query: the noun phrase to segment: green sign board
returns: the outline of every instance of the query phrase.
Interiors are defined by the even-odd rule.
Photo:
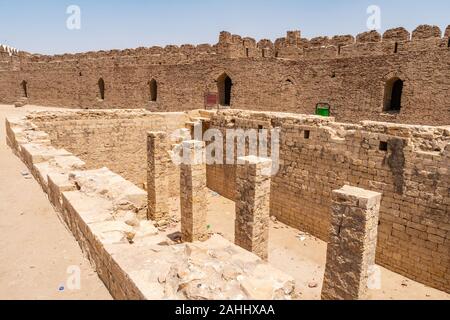
[[[320,103],[316,105],[316,115],[327,117],[330,117],[330,106],[328,104],[324,103]]]

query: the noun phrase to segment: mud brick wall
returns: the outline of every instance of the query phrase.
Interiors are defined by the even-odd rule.
[[[413,124],[450,125],[450,49],[449,45],[450,27],[443,33],[438,27],[422,25],[411,33],[402,28],[388,30],[382,35],[376,32],[365,32],[354,37],[350,35],[304,39],[299,31],[291,32],[274,42],[265,39],[260,41],[222,32],[216,45],[190,45],[128,49],[48,56],[20,52],[10,56],[5,52],[0,52],[0,103],[11,103],[23,96],[21,81],[27,81],[28,103],[53,106],[87,108],[148,108],[153,111],[183,111],[203,108],[205,92],[218,92],[218,79],[225,73],[232,79],[231,106],[238,109],[314,114],[317,102],[328,102],[331,106],[331,113],[339,121],[354,123],[364,120],[370,120]],[[383,113],[386,82],[397,77],[404,81],[401,113]],[[151,101],[150,82],[153,78],[157,83],[157,102]],[[98,83],[101,77],[105,82],[105,98],[101,101]]]
[[[377,254],[377,263],[413,279],[445,291],[450,292],[450,129],[443,127],[410,126],[366,121],[357,125],[337,123],[332,120],[308,116],[238,111],[233,110],[219,112],[211,121],[211,127],[223,130],[232,127],[257,129],[264,123],[281,128],[280,171],[272,178],[271,191],[271,213],[283,222],[327,241],[330,224],[331,191],[348,185],[382,193]],[[233,200],[235,193],[235,172],[226,166],[208,166],[208,187]]]
[[[35,115],[33,121],[39,129],[48,133],[53,146],[67,150],[85,161],[88,169],[95,169],[106,167],[142,188],[146,189],[147,179],[147,131],[163,131],[171,134],[176,130],[183,127],[187,116],[183,113],[172,113],[160,114],[141,111],[95,111],[65,112],[56,116]],[[169,190],[171,195],[179,195],[179,169],[174,166],[169,170],[170,174]]]

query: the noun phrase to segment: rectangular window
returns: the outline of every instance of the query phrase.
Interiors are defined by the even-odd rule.
[[[387,150],[388,152],[388,143],[384,141],[381,141],[379,146],[379,150],[382,151],[386,152]]]

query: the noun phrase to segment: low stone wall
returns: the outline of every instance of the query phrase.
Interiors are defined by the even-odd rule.
[[[197,242],[190,244],[177,244],[168,237],[180,227],[176,226],[163,230],[155,228],[153,222],[145,219],[147,200],[146,192],[108,169],[84,170],[85,163],[67,151],[52,146],[50,136],[39,130],[30,117],[21,119],[6,119],[7,143],[24,162],[42,186],[61,218],[72,232],[83,251],[94,266],[99,276],[115,299],[291,299],[294,292],[294,283],[293,279],[264,262],[255,255],[236,246],[217,234],[205,242]],[[35,114],[34,119],[39,118],[40,114]]]
[[[63,148],[84,160],[88,169],[97,169],[105,166],[141,188],[146,189],[147,179],[146,171],[147,161],[146,140],[148,131],[163,131],[170,135],[176,130],[183,127],[188,118],[186,113],[153,113],[143,110],[94,110],[92,111],[73,111],[33,114],[29,116],[38,129],[48,133],[51,144],[58,148]],[[173,166],[169,169],[172,174],[170,182],[170,195],[174,196],[180,194],[177,186],[179,171],[177,167]]]
[[[231,110],[219,112],[211,118],[210,127],[221,130],[226,138],[226,130],[231,128],[252,129],[277,127],[281,129],[280,142],[280,171],[272,178],[271,191],[271,214],[277,217],[280,221],[327,241],[330,224],[331,191],[349,185],[382,193],[377,254],[377,263],[415,280],[450,293],[450,128],[400,125],[367,121],[356,125],[337,123],[331,118],[289,114]],[[208,166],[208,187],[229,199],[235,199],[235,166],[223,165]]]

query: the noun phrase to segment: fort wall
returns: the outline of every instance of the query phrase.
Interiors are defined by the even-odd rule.
[[[231,108],[312,114],[318,102],[330,103],[332,115],[339,121],[355,123],[362,120],[382,121],[413,124],[446,125],[450,123],[450,43],[450,26],[443,34],[438,27],[422,25],[411,33],[402,28],[388,30],[382,35],[375,31],[362,33],[355,37],[350,35],[304,39],[299,31],[288,32],[286,37],[273,41],[265,39],[258,41],[225,32],[221,33],[217,44],[170,46],[93,52],[48,56],[18,52],[0,52],[0,103],[13,103],[24,96],[22,82],[26,81],[28,104],[84,108],[147,108],[153,111],[183,111],[204,108],[204,93],[218,91],[217,79],[225,73],[232,79]],[[397,113],[383,112],[386,82],[397,77],[404,81],[401,112]],[[152,102],[149,84],[152,79],[157,81],[158,98]],[[105,87],[103,100],[98,86],[99,78],[104,80]]]

